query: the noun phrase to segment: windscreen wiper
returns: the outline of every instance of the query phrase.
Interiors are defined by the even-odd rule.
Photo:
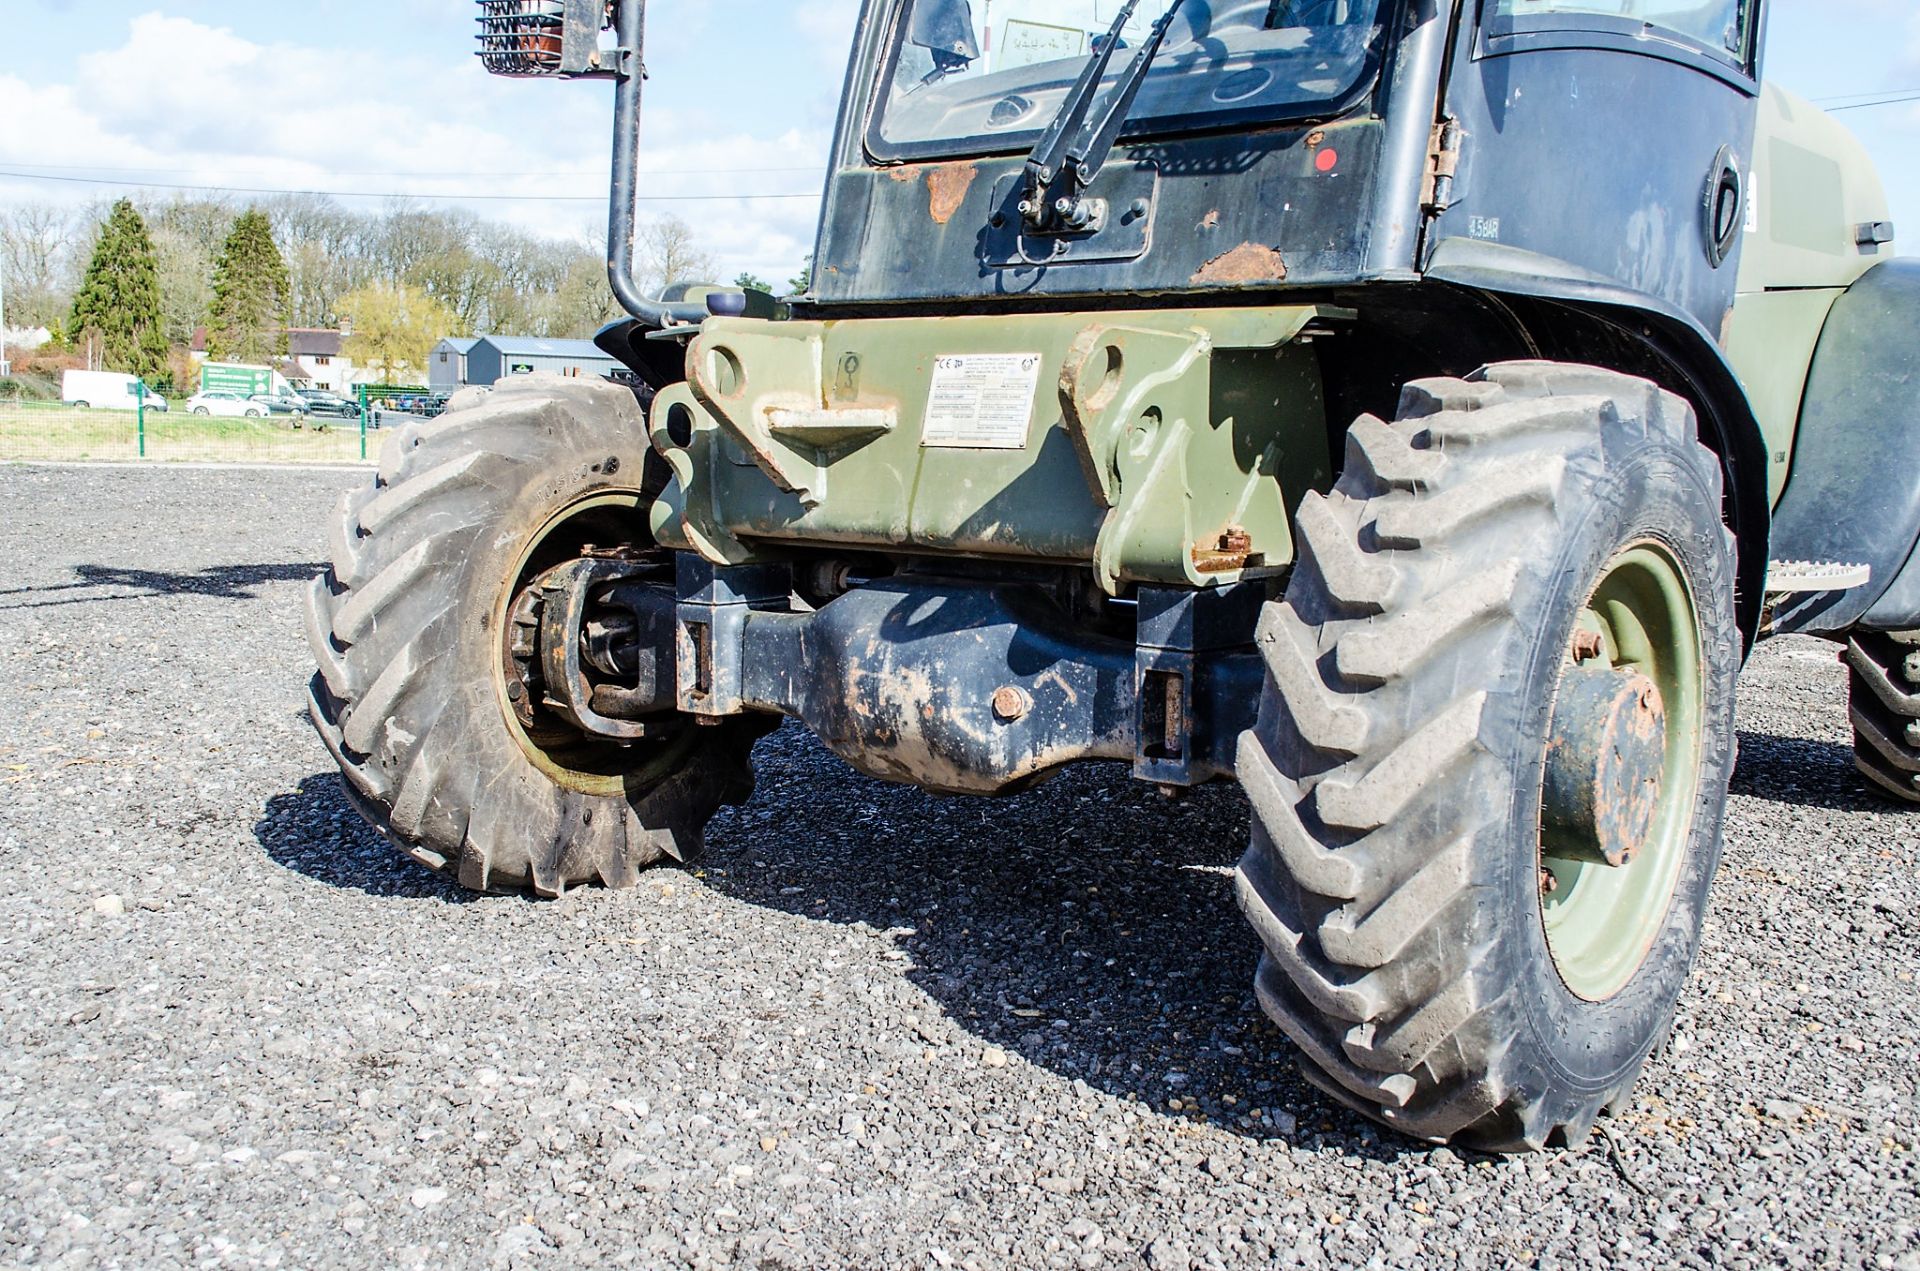
[[[1104,201],[1082,197],[1104,165],[1127,119],[1172,21],[1186,0],[1172,0],[1095,114],[1094,102],[1125,28],[1138,8],[1139,0],[1128,0],[1097,50],[1065,98],[1059,111],[1026,162],[1027,189],[1019,208],[1029,231],[1063,233],[1098,230],[1105,217]]]

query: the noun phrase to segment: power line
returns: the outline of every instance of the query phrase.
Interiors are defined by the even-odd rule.
[[[1920,87],[1879,90],[1810,98],[1812,103],[1818,105],[1854,101],[1864,98],[1875,98],[1897,94],[1920,94]]]
[[[392,200],[605,203],[608,195],[562,195],[482,193],[438,193],[407,191],[346,191],[164,183],[0,170],[0,178],[34,181],[72,183],[188,192],[266,195],[301,195],[337,198],[368,198]],[[744,193],[700,195],[637,195],[643,202],[672,202],[818,199],[819,193],[748,192]]]
[[[107,172],[116,173],[185,174],[211,172],[256,176],[273,176],[276,170],[214,167],[185,168],[171,167],[143,167],[91,164],[51,164],[15,159],[0,158],[0,166],[54,172]],[[516,178],[537,177],[606,177],[607,168],[541,172],[514,172],[506,175],[499,169],[469,171],[379,170],[331,172],[334,177],[413,177],[417,178],[494,177],[510,175]],[[659,169],[642,169],[641,176],[722,175],[748,175],[770,173],[818,173],[826,170],[820,165],[786,167]]]
[[[1867,101],[1824,107],[1829,113],[1893,105],[1911,102],[1920,101],[1920,91],[1909,91],[1902,94],[1880,100]]]

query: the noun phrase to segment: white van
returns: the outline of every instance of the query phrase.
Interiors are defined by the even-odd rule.
[[[139,377],[123,373],[68,370],[62,376],[62,400],[67,404],[98,409],[133,410],[138,408]],[[148,390],[145,400],[147,409],[165,411],[168,406],[164,398]]]

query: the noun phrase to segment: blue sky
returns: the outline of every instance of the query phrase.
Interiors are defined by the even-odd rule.
[[[8,35],[0,69],[0,170],[181,185],[496,196],[467,206],[561,236],[591,236],[603,222],[610,105],[605,85],[502,81],[484,75],[471,54],[475,6],[468,0],[216,0],[7,0]],[[784,281],[808,249],[857,0],[652,0],[644,158],[649,192],[678,197],[747,193],[801,197],[661,202],[653,206],[689,221],[729,275],[742,268]],[[1823,98],[1920,86],[1920,6],[1913,0],[1774,0],[1768,76],[1804,96]],[[1840,114],[1872,151],[1892,194],[1896,222],[1920,244],[1920,103]],[[116,192],[112,186],[0,177],[0,203],[36,200],[84,201]]]

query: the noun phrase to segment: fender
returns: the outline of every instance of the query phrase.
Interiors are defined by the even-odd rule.
[[[1772,530],[1765,443],[1746,394],[1715,338],[1690,315],[1657,295],[1639,291],[1560,259],[1504,245],[1450,237],[1436,245],[1425,273],[1428,279],[1468,288],[1502,301],[1513,313],[1540,357],[1601,365],[1647,378],[1686,398],[1696,410],[1702,441],[1720,457],[1725,479],[1723,517],[1737,541],[1736,605],[1743,638],[1749,647],[1759,635]]]
[[[1791,474],[1773,519],[1777,558],[1863,562],[1873,569],[1868,586],[1850,591],[1811,594],[1775,615],[1774,630],[1836,635],[1855,625],[1869,629],[1903,631],[1920,627],[1920,390],[1920,258],[1890,259],[1872,267],[1836,301],[1818,341],[1803,397]]]

